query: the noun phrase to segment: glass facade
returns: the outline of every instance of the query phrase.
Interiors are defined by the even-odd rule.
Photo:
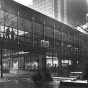
[[[3,69],[8,72],[15,72],[19,70],[33,70],[35,71],[39,69],[43,68],[43,66],[46,66],[51,73],[64,73],[64,71],[67,71],[67,73],[72,70],[74,70],[70,68],[73,68],[78,65],[77,61],[79,61],[81,52],[80,46],[79,44],[80,40],[78,41],[79,38],[74,36],[70,34],[70,31],[67,32],[65,29],[71,29],[71,28],[50,18],[35,11],[16,3],[12,1],[4,0],[3,0],[2,7],[0,10],[0,47],[2,51],[1,53],[3,64]],[[46,63],[43,63],[44,62]]]

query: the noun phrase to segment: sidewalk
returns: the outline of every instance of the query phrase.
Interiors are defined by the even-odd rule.
[[[31,78],[31,75],[35,74],[33,73],[35,72],[22,71],[16,71],[18,72],[10,73],[3,73],[3,78],[0,78],[0,82],[4,82],[5,80],[5,82],[11,79],[14,79],[15,77],[15,79],[19,77],[19,78],[22,77],[26,77]],[[1,76],[1,72],[0,74]]]
[[[31,78],[31,76],[34,72],[20,71],[15,72],[17,73],[5,73],[3,74],[3,78],[0,78],[0,88],[36,88],[36,86]]]
[[[31,79],[32,75],[36,72],[19,71],[16,73],[11,73],[5,74],[4,72],[4,76],[2,80],[0,77],[0,88],[59,88],[58,85],[59,87],[59,82],[57,83],[56,81],[46,82],[44,83],[40,86],[36,85],[35,82]]]

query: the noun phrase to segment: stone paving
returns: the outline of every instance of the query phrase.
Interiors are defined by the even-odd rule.
[[[31,74],[32,76],[33,72],[19,72],[14,74],[12,73],[8,74],[4,74],[4,75],[3,79],[0,79],[0,88],[60,88],[58,87],[59,85],[59,81],[57,82],[58,81],[54,81],[47,83],[47,82],[42,84],[41,86],[35,84],[33,80],[31,78]]]

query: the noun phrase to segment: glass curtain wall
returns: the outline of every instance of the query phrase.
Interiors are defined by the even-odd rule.
[[[77,48],[75,45],[72,41],[75,41],[70,34],[71,33],[67,33],[63,32],[69,27],[64,27],[67,25],[56,23],[54,22],[56,21],[52,20],[46,16],[45,16],[34,11],[31,14],[31,10],[27,8],[24,8],[24,6],[18,6],[16,9],[14,5],[13,7],[12,5],[12,9],[9,5],[7,10],[5,7],[5,10],[0,9],[0,37],[1,59],[2,57],[1,65],[1,69],[3,66],[4,72],[16,72],[19,70],[38,70],[38,67],[44,66],[46,63],[46,66],[51,73],[60,73],[62,74],[66,72],[64,71],[69,71],[69,67],[72,67],[73,63],[73,59],[76,58],[72,56],[77,56],[77,52],[79,52],[79,45]],[[61,26],[59,27],[58,28],[58,24]],[[79,62],[75,61],[77,62],[76,64]],[[29,14],[26,13],[28,12]],[[44,59],[41,59],[42,58]]]
[[[26,59],[30,59],[30,57],[29,53],[27,49],[31,49],[29,48],[34,46],[31,46],[35,44],[35,43],[33,39],[34,39],[33,37],[34,33],[33,35],[34,32],[32,30],[34,24],[33,22],[20,17],[19,14],[19,9],[17,15],[15,15],[0,9],[0,46],[2,47],[0,47],[2,51],[2,62],[3,72],[17,72],[19,70],[29,69],[28,68],[26,65],[26,61],[27,61],[29,60]],[[38,65],[36,61],[31,61],[34,63],[30,65],[32,66],[31,68],[35,67],[36,66],[37,66],[36,69],[37,69]],[[28,65],[29,63],[27,62],[27,64]]]

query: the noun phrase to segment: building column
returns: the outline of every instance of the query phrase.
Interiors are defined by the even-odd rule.
[[[3,56],[2,58],[3,54],[2,56],[3,52],[2,47],[0,51],[1,56],[0,60],[1,68],[1,78],[3,78],[3,60],[2,62]]]
[[[40,55],[39,58],[39,71],[42,72],[46,72],[46,59],[45,55]]]

